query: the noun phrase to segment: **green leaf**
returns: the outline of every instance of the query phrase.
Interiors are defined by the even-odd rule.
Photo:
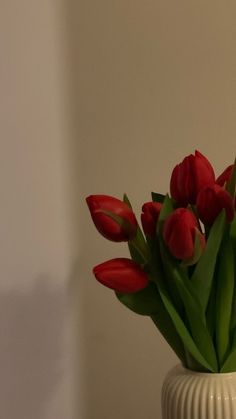
[[[163,265],[161,261],[160,262],[161,257],[160,252],[159,245],[156,241],[156,249],[157,259],[154,259],[150,266],[152,271],[150,275],[151,279],[156,283],[163,303],[166,310],[171,319],[175,329],[179,336],[183,344],[185,350],[185,354],[189,352],[195,360],[195,365],[198,364],[202,370],[211,370],[211,367],[204,358],[197,347],[193,339],[180,315],[174,305],[170,297],[165,274],[163,270]],[[184,363],[189,367],[188,363]],[[186,354],[185,357],[186,360]],[[193,363],[190,364],[193,365]]]
[[[153,202],[163,203],[165,199],[165,195],[158,193],[152,192],[151,194]]]
[[[131,257],[134,261],[140,264],[146,264],[150,256],[148,246],[145,239],[141,229],[139,225],[138,224],[135,238],[129,241],[128,244],[129,249]],[[125,202],[132,210],[132,206],[128,197],[125,193],[123,197],[123,202]]]
[[[206,321],[201,312],[201,307],[197,300],[193,296],[185,286],[180,276],[177,276],[177,283],[179,288],[179,292],[182,298],[189,321],[192,335],[196,344],[201,353],[207,361],[212,367],[212,368],[216,373],[218,370],[218,365],[214,345],[212,339],[208,330],[206,326]]]
[[[163,270],[165,274],[165,283],[167,287],[168,291],[168,292],[175,307],[179,314],[182,316],[184,312],[184,306],[181,298],[180,297],[178,287],[175,280],[173,279],[172,270],[172,266],[170,262],[171,257],[168,250],[165,246],[163,241],[161,237],[159,237],[160,250],[159,253],[156,249],[156,254],[160,253],[163,263]]]
[[[163,225],[164,222],[169,215],[173,212],[174,208],[172,199],[170,198],[168,194],[165,197],[160,213],[158,221],[158,225],[157,227],[158,233],[161,233]]]
[[[156,314],[151,315],[151,318],[154,323],[164,338],[170,346],[185,367],[187,367],[185,355],[185,351],[184,346],[168,313],[161,299],[159,302],[159,308]]]
[[[213,371],[218,371],[218,365],[215,350],[212,339],[206,326],[206,319],[200,303],[196,295],[192,285],[187,275],[186,271],[180,269],[179,265],[173,259],[163,247],[162,250],[164,265],[168,266],[168,270],[171,276],[172,282],[177,288],[185,308],[188,321],[193,338],[199,350],[206,360],[211,366]]]
[[[217,273],[217,277],[216,314],[216,344],[218,353],[218,357],[220,365],[222,365],[229,347],[230,339],[230,322],[231,318],[232,302],[234,286],[234,256],[231,242],[228,235],[227,235],[223,241],[219,257],[219,261]]]
[[[233,248],[236,255],[236,217],[235,215],[234,219],[230,225],[230,238],[232,242]]]
[[[217,257],[221,243],[225,228],[225,211],[223,210],[219,215],[215,221],[210,231],[205,250],[202,254],[192,276],[191,281],[193,285],[199,300],[201,303],[204,312],[206,310],[211,290]]]
[[[161,269],[157,265],[157,272],[152,273],[156,279],[157,286],[162,300],[166,309],[168,313],[171,318],[176,330],[180,337],[184,346],[196,361],[201,365],[203,369],[214,371],[214,370],[201,353],[194,341],[189,331],[181,317],[175,307],[171,299],[167,290],[166,285],[165,276],[163,276]]]
[[[150,281],[147,287],[140,291],[133,293],[127,293],[116,292],[116,295],[120,302],[122,303],[131,310],[138,314],[143,315],[147,315],[149,316],[158,312],[159,308],[159,304],[160,298],[156,285]]]
[[[206,372],[206,369],[201,366],[196,360],[196,359],[192,357],[192,356],[186,348],[185,349],[185,355],[187,368],[193,370],[193,371],[197,371]]]
[[[136,235],[133,239],[128,242],[128,246],[129,248],[130,254],[133,260],[140,264],[147,264],[150,258],[150,253],[149,248],[141,230],[139,226],[137,228]]]
[[[170,298],[166,288],[166,283],[162,278],[158,278],[157,284],[162,299],[166,309],[171,317],[176,329],[180,336],[184,345],[185,345],[187,349],[196,360],[204,368],[211,371],[215,371],[217,368],[217,363],[215,364],[214,352],[212,353],[210,358],[210,364],[198,348],[182,319]],[[164,222],[169,215],[173,212],[174,208],[172,199],[167,194],[164,201],[159,218],[158,226],[158,230],[159,240],[161,244],[162,242],[161,234]],[[167,270],[171,269],[166,260],[165,259],[163,264]],[[180,290],[179,283],[178,285],[178,291]],[[210,342],[210,337],[208,337],[208,342]],[[202,324],[200,321],[201,326],[202,328]],[[174,286],[172,286],[173,291]],[[209,350],[211,351],[211,346]],[[174,284],[177,285],[177,282]],[[163,244],[161,247],[165,245]]]
[[[232,308],[231,319],[231,323],[230,327],[231,333],[236,327],[236,268],[235,271],[235,276],[234,280],[235,282],[234,286],[233,299]],[[230,239],[232,244],[234,256],[234,260],[236,264],[236,216],[230,226]]]
[[[132,208],[132,206],[130,201],[126,193],[125,195],[124,193],[123,198],[123,202],[127,204],[128,205],[131,210]]]
[[[236,370],[236,330],[235,328],[233,339],[232,348],[229,354],[220,371],[222,373],[235,372]]]
[[[236,159],[235,159],[232,173],[230,178],[227,184],[226,188],[227,190],[234,199],[235,194],[236,182]]]
[[[129,294],[125,294],[116,292],[116,295],[120,302],[133,311],[138,314],[143,315],[149,315],[163,336],[174,351],[183,364],[185,363],[184,350],[183,344],[176,331],[172,321],[164,306],[159,294],[157,287],[153,282],[150,282],[148,286],[144,289],[136,293]]]
[[[212,285],[211,291],[210,295],[206,312],[206,319],[207,327],[211,336],[213,340],[215,339],[216,319],[216,287],[215,280],[213,280]]]
[[[130,255],[133,261],[134,261],[140,265],[144,265],[148,262],[147,261],[145,257],[140,250],[136,248],[132,242],[128,242],[128,244]]]
[[[191,354],[196,361],[206,370],[214,372],[214,368],[209,364],[199,350],[192,337],[181,318],[174,307],[169,297],[159,282],[159,291],[163,302],[165,307],[168,312],[179,335],[183,343],[187,349]]]

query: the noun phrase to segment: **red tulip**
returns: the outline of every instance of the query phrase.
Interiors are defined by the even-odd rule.
[[[149,281],[148,276],[142,268],[138,264],[131,260],[126,258],[117,258],[115,259],[109,260],[101,264],[94,267],[93,272],[97,280],[101,283],[107,287],[119,292],[126,293],[134,293],[141,290],[146,287]]]
[[[142,206],[141,223],[142,221],[143,230],[146,235],[150,237],[155,237],[156,233],[157,222],[159,217],[162,205],[163,204],[161,204],[157,202],[147,202]]]
[[[110,196],[102,195],[92,195],[86,198],[86,199],[93,221],[97,229],[103,236],[109,240],[117,242],[128,241],[134,237],[136,233],[137,227],[137,221],[135,216],[133,212],[127,204],[120,200],[116,198]],[[111,218],[113,214],[114,218]],[[111,216],[107,213],[109,212]]]
[[[203,223],[208,226],[212,225],[215,220],[221,211],[225,208],[227,220],[230,222],[234,219],[234,202],[232,198],[228,192],[219,185],[215,184],[216,185],[209,186],[200,191],[197,200],[197,210],[200,218]]]
[[[195,151],[195,155],[192,154],[184,158],[184,160],[174,168],[171,178],[170,187],[171,195],[180,205],[185,206],[189,203],[194,205],[196,202],[197,196],[200,190],[204,187],[215,183],[215,176],[214,171],[209,161],[199,151]]]
[[[193,260],[196,264],[195,243],[196,236],[197,234],[200,240],[201,249],[203,250],[205,246],[205,238],[203,234],[199,231],[198,226],[198,222],[196,218],[190,210],[183,208],[179,208],[174,211],[166,220],[164,224],[163,231],[163,237],[166,244],[169,249],[170,253],[176,258],[185,261],[189,261]]]
[[[233,170],[233,165],[231,165],[227,167],[217,179],[216,182],[219,185],[223,187],[225,187],[226,184],[229,180],[232,174]]]

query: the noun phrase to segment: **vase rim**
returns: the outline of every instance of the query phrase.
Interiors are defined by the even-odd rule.
[[[215,377],[219,376],[223,377],[229,377],[236,374],[236,371],[228,372],[224,373],[216,372],[218,373],[212,372],[204,372],[192,370],[185,367],[181,364],[180,363],[172,368],[184,372],[184,374],[191,375],[198,375],[202,377]]]

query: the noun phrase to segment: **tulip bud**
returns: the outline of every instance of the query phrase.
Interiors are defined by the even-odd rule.
[[[137,228],[137,221],[135,216],[132,210],[127,204],[120,200],[116,198],[110,196],[102,195],[92,195],[88,197],[87,196],[86,200],[94,223],[97,229],[103,236],[109,240],[117,242],[128,241],[135,237]]]
[[[146,203],[142,206],[142,210],[141,219],[143,230],[146,236],[148,236],[152,238],[155,237],[157,224],[161,209],[162,205],[161,203],[151,201]]]
[[[215,176],[214,171],[209,161],[199,151],[195,151],[195,155],[192,154],[184,158],[184,160],[174,168],[171,178],[170,187],[171,195],[180,205],[185,206],[189,203],[194,205],[196,202],[197,196],[200,190],[204,187],[215,183]]]
[[[233,171],[233,165],[230,165],[225,169],[217,179],[216,182],[219,186],[224,187],[225,187],[231,176]]]
[[[230,222],[234,219],[234,202],[232,198],[228,192],[217,184],[214,185],[207,187],[201,190],[198,196],[197,201],[197,209],[199,217],[204,224],[208,226],[212,225],[219,214],[225,208],[227,220]]]
[[[200,250],[203,250],[205,246],[205,238],[203,234],[199,231],[198,226],[198,222],[196,218],[190,210],[183,208],[179,208],[169,215],[164,224],[163,231],[163,237],[166,244],[171,254],[176,258],[188,262],[186,261],[197,263],[195,251],[195,246],[196,238],[199,239],[200,245]],[[198,259],[201,254],[198,250]]]
[[[147,286],[149,281],[148,276],[144,270],[136,263],[130,259],[124,258],[118,258],[109,260],[101,264],[94,267],[93,272],[97,280],[101,283],[107,287],[112,289],[118,292],[127,293],[134,293],[141,290]]]

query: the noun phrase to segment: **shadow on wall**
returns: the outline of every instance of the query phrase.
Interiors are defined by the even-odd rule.
[[[91,276],[92,264],[109,258],[115,246],[108,246],[103,248],[102,240],[94,230],[85,202],[85,197],[91,193],[115,193],[121,185],[119,178],[120,169],[117,164],[112,172],[112,157],[117,160],[117,153],[113,154],[113,142],[116,150],[119,142],[108,140],[117,136],[112,130],[109,115],[105,118],[106,110],[115,104],[116,98],[108,104],[114,88],[106,84],[100,63],[109,58],[109,53],[102,58],[103,45],[97,50],[93,45],[98,27],[103,31],[100,7],[100,3],[93,2],[64,2],[64,18],[66,22],[66,42],[68,58],[67,77],[68,100],[67,107],[70,130],[67,143],[68,160],[70,164],[69,181],[72,232],[74,241],[73,248],[79,250],[79,267],[70,284],[72,294],[76,300],[73,305],[77,322],[77,355],[75,359],[76,371],[76,417],[83,419],[113,419],[133,417],[142,418],[144,410],[149,418],[158,404],[159,408],[160,383],[153,383],[153,376],[160,377],[166,367],[161,358],[165,352],[159,355],[159,363],[153,364],[158,346],[153,339],[153,348],[144,341],[155,334],[155,330],[148,318],[137,318],[133,313],[124,310],[109,290],[101,289]],[[86,49],[83,28],[89,25],[88,34],[88,47]],[[148,346],[145,351],[134,349],[143,342],[143,347]],[[118,251],[122,255],[121,245],[126,253],[126,245],[120,244]],[[100,16],[100,24],[96,25],[97,12]],[[113,2],[101,2],[111,8]],[[144,404],[143,400],[148,400],[152,396],[152,402]],[[126,149],[132,154],[132,149],[129,145]],[[136,328],[131,331],[131,324]],[[97,77],[100,73],[101,83]],[[118,99],[119,86],[116,94]],[[113,188],[113,178],[116,182]],[[145,390],[142,388],[145,381]],[[83,415],[81,417],[81,404]],[[110,177],[109,182],[105,177]],[[101,115],[104,119],[100,120]]]
[[[59,289],[50,288],[46,279],[39,278],[31,292],[16,291],[2,292],[0,298],[0,417],[7,419],[42,419],[48,403],[51,401],[62,373],[61,361],[62,357],[62,325],[64,314],[63,292]]]

